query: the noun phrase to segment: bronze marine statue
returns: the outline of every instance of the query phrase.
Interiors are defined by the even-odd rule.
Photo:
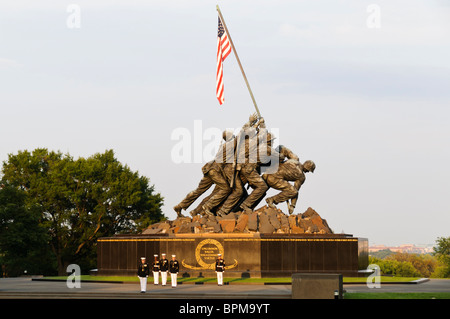
[[[272,142],[275,138],[266,128],[264,118],[259,118],[254,114],[249,117],[249,121],[245,123],[239,133],[235,137],[231,131],[223,131],[223,142],[218,152],[213,160],[205,164],[202,168],[203,176],[196,189],[187,194],[185,198],[173,208],[179,217],[183,217],[181,210],[186,210],[201,196],[210,188],[215,185],[210,195],[204,198],[198,206],[190,212],[192,217],[199,214],[223,216],[233,211],[251,212],[266,195],[267,191],[271,188],[281,191],[274,196],[266,198],[267,206],[275,208],[278,203],[287,202],[289,214],[293,214],[298,198],[299,190],[305,180],[305,173],[309,172],[313,173],[315,169],[314,161],[308,160],[301,164],[299,157],[286,147],[280,144],[276,149],[272,148]],[[245,187],[247,184],[247,189],[252,188],[252,193],[248,194]]]

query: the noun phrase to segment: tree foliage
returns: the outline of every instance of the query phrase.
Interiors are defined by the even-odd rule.
[[[428,278],[431,277],[437,265],[437,261],[430,255],[426,254],[402,253],[398,252],[387,257],[387,260],[393,260],[401,263],[403,262],[410,263],[417,272],[419,276]]]
[[[446,258],[437,258],[437,254],[434,255],[426,254],[404,253],[398,252],[392,252],[384,258],[377,256],[370,256],[370,263],[377,264],[380,268],[381,273],[385,275],[390,275],[406,277],[416,277],[418,276],[427,278],[434,277],[448,277],[450,268],[443,267],[444,263],[441,261]],[[435,251],[440,249],[439,249],[435,247]],[[441,255],[445,257],[445,253]]]
[[[0,264],[5,265],[9,276],[17,276],[26,273],[36,273],[51,272],[54,265],[51,261],[51,253],[47,249],[48,236],[45,228],[39,223],[40,217],[40,212],[36,207],[25,204],[25,193],[15,188],[3,185],[0,191]]]
[[[441,277],[448,278],[450,277],[450,237],[444,238],[446,237],[439,237],[436,241],[436,245],[434,248],[434,255],[438,260],[440,264],[436,272],[437,272],[437,276]]]
[[[382,275],[388,275],[402,277],[416,277],[420,276],[419,270],[415,269],[411,262],[405,261],[400,261],[393,259],[380,259],[372,257],[369,257],[369,264],[377,264],[379,267]]]
[[[370,255],[374,257],[379,259],[383,259],[395,253],[390,250],[391,249],[384,249],[375,252],[371,252]]]
[[[48,231],[49,245],[56,258],[59,274],[63,274],[68,264],[77,263],[81,266],[92,267],[95,262],[95,250],[96,240],[100,237],[109,236],[120,233],[135,233],[164,218],[161,209],[163,199],[160,194],[155,194],[154,187],[149,185],[149,179],[131,171],[129,167],[120,163],[115,157],[112,150],[86,158],[73,159],[69,154],[64,155],[60,152],[50,152],[46,149],[37,149],[32,152],[20,151],[16,154],[10,154],[7,161],[3,163],[2,183],[25,193],[25,205],[38,211],[39,225]]]

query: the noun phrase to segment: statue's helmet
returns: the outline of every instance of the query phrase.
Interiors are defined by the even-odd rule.
[[[308,160],[303,163],[303,167],[305,170],[310,172],[313,173],[316,167],[314,162],[310,160]]]
[[[278,145],[275,149],[277,152],[281,153],[282,149],[283,149],[284,145],[280,145],[282,144]]]
[[[223,140],[228,141],[234,138],[235,137],[233,133],[233,131],[229,130],[224,130],[222,134]]]
[[[249,124],[251,125],[255,124],[258,120],[258,117],[256,113],[252,114],[249,117]]]

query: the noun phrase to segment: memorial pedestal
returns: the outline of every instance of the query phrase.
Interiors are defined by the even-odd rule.
[[[98,239],[97,245],[98,275],[135,275],[139,258],[145,256],[150,264],[153,260],[153,255],[165,253],[170,257],[173,253],[181,264],[179,276],[204,277],[215,277],[214,267],[218,252],[222,254],[226,263],[225,277],[290,277],[295,273],[337,273],[347,276],[358,276],[358,270],[368,268],[368,240],[364,238],[357,238],[347,234],[271,234],[249,233],[205,233],[201,234],[139,235],[123,235]]]

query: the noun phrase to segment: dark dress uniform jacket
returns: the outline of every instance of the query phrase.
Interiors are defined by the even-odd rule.
[[[170,273],[178,273],[179,271],[179,263],[176,259],[175,261],[171,260],[169,264],[169,269]]]
[[[145,277],[149,275],[149,267],[147,263],[142,264],[142,263],[138,265],[138,269],[137,273],[139,277]]]
[[[153,264],[153,270],[154,272],[158,272],[160,269],[160,261],[154,261]]]
[[[225,263],[223,259],[218,259],[216,260],[215,271],[219,272],[223,272],[225,269]]]
[[[160,271],[165,272],[163,271],[168,271],[169,265],[169,263],[167,259],[161,259],[160,262]]]

